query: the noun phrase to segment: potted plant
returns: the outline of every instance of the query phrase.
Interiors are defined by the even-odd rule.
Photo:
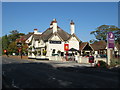
[[[32,46],[31,45],[29,49],[32,50]]]
[[[45,56],[46,56],[47,51],[45,49],[43,52],[44,57]]]
[[[60,55],[61,51],[59,49],[57,52],[60,57]]]

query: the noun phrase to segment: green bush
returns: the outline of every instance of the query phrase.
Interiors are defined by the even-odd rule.
[[[108,66],[109,65],[105,62],[101,60],[97,62],[96,67],[107,68]],[[97,65],[100,64],[100,66]]]
[[[112,58],[111,61],[110,66],[113,66],[120,65],[120,58]]]

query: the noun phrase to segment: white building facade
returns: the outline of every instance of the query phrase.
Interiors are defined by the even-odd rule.
[[[69,49],[73,48],[77,50],[79,50],[79,45],[80,41],[78,37],[75,34],[75,25],[73,21],[70,22],[70,29],[71,33],[69,34],[60,28],[57,24],[56,18],[55,20],[54,18],[50,25],[50,28],[49,28],[45,31],[42,33],[38,34],[34,34],[29,45],[28,56],[28,58],[44,59],[48,59],[51,60],[51,57],[54,56],[65,56],[66,52],[64,47],[66,43],[67,45],[68,43]],[[76,52],[77,54],[75,55],[80,55],[78,54],[80,53]],[[38,32],[36,31],[35,31],[36,33]]]

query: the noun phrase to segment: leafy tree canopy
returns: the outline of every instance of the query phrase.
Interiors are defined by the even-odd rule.
[[[97,26],[96,30],[91,32],[90,34],[92,34],[96,36],[94,37],[98,40],[107,40],[107,33],[109,32],[113,32],[114,33],[116,42],[120,42],[117,40],[120,40],[120,29],[117,27],[113,25],[102,25],[98,27]]]
[[[19,37],[25,35],[24,33],[18,33],[20,32],[16,30],[12,30],[12,32],[11,30],[9,35],[2,36],[2,50],[3,48],[2,52],[5,48],[6,49],[10,52],[13,53],[11,52],[16,52],[17,49],[16,44],[15,42],[17,38],[21,38]]]
[[[8,35],[9,41],[9,42],[13,42],[14,41],[21,36],[26,35],[23,33],[19,33],[19,31],[15,30],[10,31],[11,34]]]

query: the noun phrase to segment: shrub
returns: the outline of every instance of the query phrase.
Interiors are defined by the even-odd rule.
[[[110,66],[113,66],[120,65],[120,58],[112,58],[111,61]]]
[[[108,66],[109,65],[105,62],[101,60],[97,62],[96,67],[107,68]],[[99,63],[100,65],[101,66],[98,65]]]
[[[44,57],[45,56],[46,56],[47,51],[45,49],[43,52]]]

